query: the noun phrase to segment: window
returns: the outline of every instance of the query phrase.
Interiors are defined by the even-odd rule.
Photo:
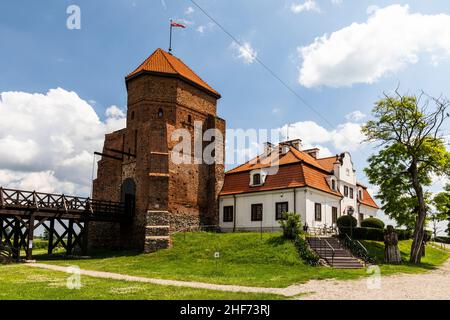
[[[338,214],[337,207],[332,207],[332,223],[336,223],[337,221],[337,216]]]
[[[158,113],[158,117],[161,118],[163,117],[163,112],[162,108],[159,108]]]
[[[359,199],[362,199],[362,190],[358,190],[358,195]]]
[[[348,186],[344,186],[344,196],[347,197],[348,197],[349,193],[349,189]]]
[[[354,196],[354,192],[353,188],[350,188],[350,197],[352,200]]]
[[[225,206],[223,209],[223,222],[233,222],[233,212],[234,207],[232,206]]]
[[[131,116],[131,120],[135,120],[134,119],[135,114],[134,111],[132,111],[131,114],[130,118]]]
[[[259,174],[254,174],[253,177],[253,185],[257,185],[261,184],[261,175]]]
[[[321,211],[322,207],[320,203],[315,203],[315,221],[321,221],[322,219],[322,213]]]
[[[263,219],[263,204],[252,204],[251,207],[251,221],[262,221]]]
[[[333,180],[331,180],[332,186],[332,190],[336,190],[336,182],[333,178]]]
[[[187,119],[189,125],[190,124],[192,123],[192,116],[190,115],[188,115],[188,121]]]
[[[288,202],[279,202],[277,203],[276,204],[276,220],[280,220],[283,219],[283,213],[289,212],[288,211]]]

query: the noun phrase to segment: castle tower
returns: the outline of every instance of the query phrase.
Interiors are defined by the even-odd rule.
[[[119,150],[126,154],[122,160],[104,157],[99,161],[97,178],[94,182],[93,198],[98,199],[134,203],[134,214],[131,224],[94,224],[89,227],[90,247],[127,248],[134,248],[148,252],[170,245],[169,233],[189,227],[203,225],[218,225],[218,194],[222,186],[224,177],[224,167],[222,163],[209,164],[196,162],[177,164],[171,158],[171,152],[178,141],[172,141],[172,133],[178,129],[184,129],[194,138],[195,125],[201,124],[201,130],[217,129],[225,136],[225,121],[217,117],[217,104],[220,94],[212,88],[179,59],[161,49],[157,49],[148,59],[125,78],[128,95],[127,128],[106,135],[103,153],[110,154],[111,150]],[[223,143],[219,140],[215,150],[224,150]],[[194,141],[192,141],[192,156],[194,153]]]

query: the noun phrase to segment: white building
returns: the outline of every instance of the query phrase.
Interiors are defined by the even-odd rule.
[[[264,154],[225,173],[224,185],[219,198],[221,229],[225,231],[240,230],[277,230],[283,212],[297,212],[301,217],[301,221],[309,227],[315,228],[333,225],[338,217],[352,211],[359,224],[365,218],[376,215],[379,208],[368,192],[366,187],[357,182],[355,171],[350,154],[346,152],[332,157],[322,158],[317,158],[319,149],[301,150],[301,140],[293,140],[280,143],[277,147],[268,143]]]

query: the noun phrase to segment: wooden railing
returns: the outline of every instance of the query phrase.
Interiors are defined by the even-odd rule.
[[[56,212],[98,216],[125,216],[127,211],[124,203],[120,202],[104,201],[87,198],[46,193],[0,188],[0,210],[26,210],[38,212]]]

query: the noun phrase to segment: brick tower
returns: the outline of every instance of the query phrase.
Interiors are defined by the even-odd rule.
[[[108,224],[102,223],[92,224],[89,229],[89,240],[91,248],[105,247],[143,250],[147,252],[170,246],[170,232],[193,226],[218,224],[218,194],[222,186],[224,177],[224,165],[219,163],[209,164],[201,163],[175,164],[171,159],[171,151],[178,141],[172,141],[173,130],[184,128],[194,136],[194,124],[201,123],[203,132],[209,129],[217,129],[225,136],[225,121],[217,116],[217,101],[221,96],[180,60],[162,49],[158,49],[125,79],[128,95],[127,128],[106,135],[104,145],[103,153],[114,155],[110,150],[119,150],[126,154],[120,159],[104,157],[99,161],[97,178],[94,182],[93,199],[132,202],[135,208],[132,223]],[[224,150],[222,141],[216,148]]]

